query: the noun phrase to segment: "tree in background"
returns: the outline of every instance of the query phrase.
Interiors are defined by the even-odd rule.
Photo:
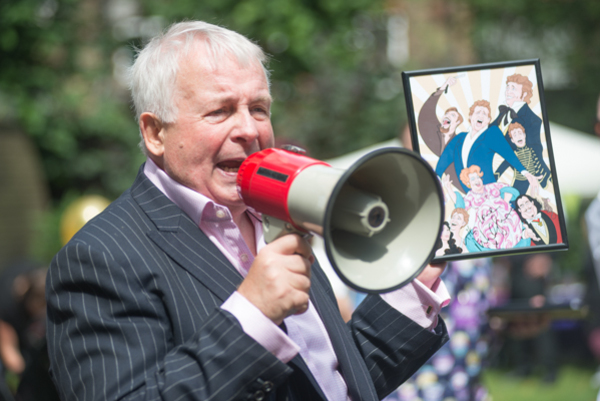
[[[600,92],[600,30],[600,2],[593,0],[583,0],[573,1],[551,0],[538,1],[508,0],[497,2],[482,0],[455,0],[468,6],[473,16],[471,35],[474,47],[481,62],[502,61],[529,58],[540,58],[545,88],[547,109],[550,120],[589,133],[593,133],[596,103]]]
[[[305,144],[314,158],[327,159],[397,136],[407,119],[400,73],[404,70],[443,67],[480,62],[539,57],[540,46],[526,45],[536,38],[545,40],[560,64],[555,69],[560,90],[546,91],[550,119],[580,129],[588,117],[586,109],[595,105],[599,75],[593,74],[599,63],[598,5],[595,0],[565,2],[556,0],[534,1],[509,0],[498,4],[481,0],[348,0],[176,0],[5,0],[0,7],[0,121],[24,132],[31,138],[41,159],[42,169],[48,183],[53,215],[47,229],[48,256],[54,253],[58,245],[52,230],[66,204],[81,194],[93,192],[114,200],[130,183],[144,158],[136,147],[139,140],[124,76],[137,47],[170,23],[185,19],[201,19],[239,31],[258,42],[272,57],[273,122],[276,136]],[[510,34],[508,42],[519,46],[499,45],[501,39]],[[541,67],[553,66],[544,56]]]

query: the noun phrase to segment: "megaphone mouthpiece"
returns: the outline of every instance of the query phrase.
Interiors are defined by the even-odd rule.
[[[335,228],[345,230],[362,236],[369,237],[383,230],[389,221],[389,211],[387,206],[381,199],[381,197],[359,190],[347,184],[341,191],[338,197],[338,203],[332,213],[332,224]]]

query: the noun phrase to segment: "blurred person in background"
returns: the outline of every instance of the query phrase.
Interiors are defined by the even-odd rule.
[[[584,216],[587,236],[589,246],[588,259],[585,268],[587,287],[586,285],[585,304],[589,306],[589,315],[586,321],[586,330],[588,342],[588,346],[597,363],[600,364],[600,192],[589,206]],[[592,386],[600,389],[600,365],[592,379]]]
[[[491,286],[492,264],[489,258],[474,259],[448,262],[448,265],[442,277],[452,296],[452,302],[442,310],[441,314],[447,323],[451,340],[446,344],[408,380],[386,399],[390,401],[418,401],[422,400],[435,401],[453,400],[460,401],[478,401],[489,400],[489,393],[482,380],[482,373],[488,363],[488,355],[492,333],[489,327],[486,313],[488,308],[495,305],[495,294]]]
[[[552,383],[556,380],[557,372],[557,345],[556,335],[550,326],[550,320],[542,314],[533,316],[525,314],[520,318],[515,318],[510,322],[508,330],[513,339],[515,368],[512,374],[517,377],[527,377],[539,370],[544,374],[542,381]],[[513,304],[522,303],[524,307],[535,308],[542,308],[547,302],[547,291],[551,283],[553,266],[554,261],[551,254],[543,253],[512,256],[508,258],[510,262],[511,301]]]
[[[0,275],[0,356],[5,370],[3,377],[12,376],[18,387],[11,390],[17,401],[28,401],[57,400],[56,393],[48,373],[49,365],[45,338],[46,318],[45,281],[47,269],[43,264],[31,261],[24,261],[10,264]]]
[[[587,284],[585,298],[585,304],[589,306],[589,316],[586,322],[586,328],[588,341],[588,345],[597,363],[600,363],[600,192],[587,208],[584,217],[585,227],[584,231],[586,234],[589,247],[588,254],[588,259],[586,265],[586,280]],[[596,118],[593,130],[596,136],[600,138],[600,95],[597,102]],[[600,365],[592,378],[592,386],[600,389]],[[598,400],[600,400],[600,391],[598,395]]]

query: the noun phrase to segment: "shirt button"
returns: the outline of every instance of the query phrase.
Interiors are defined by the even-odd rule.
[[[221,219],[225,217],[226,215],[225,211],[221,209],[218,209],[216,212],[216,216]]]
[[[241,261],[245,263],[246,262],[248,262],[249,258],[247,254],[242,254],[240,257]]]

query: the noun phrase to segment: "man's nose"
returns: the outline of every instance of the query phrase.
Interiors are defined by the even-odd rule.
[[[235,140],[239,141],[252,142],[258,138],[259,134],[257,122],[248,109],[244,109],[237,112],[236,121],[236,125],[232,133]]]

